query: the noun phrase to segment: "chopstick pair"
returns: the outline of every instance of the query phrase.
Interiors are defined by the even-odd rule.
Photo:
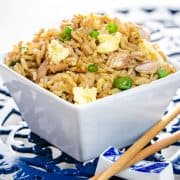
[[[108,169],[101,173],[91,178],[91,180],[106,180],[132,165],[137,162],[143,159],[165,147],[172,144],[177,141],[180,140],[180,132],[177,132],[168,137],[165,138],[143,149],[149,142],[167,126],[179,113],[180,115],[180,105],[177,105],[166,115],[162,117],[160,121],[156,124],[149,130],[138,140],[120,157],[117,160],[117,161],[112,164]]]
[[[173,144],[178,141],[180,140],[180,132],[178,131],[164,138],[149,146],[145,148],[138,153],[137,154],[134,158],[127,163],[127,165],[125,165],[124,169],[121,170],[124,170],[129,167],[136,163],[153,154],[159,151],[164,148],[168,147],[169,145]]]

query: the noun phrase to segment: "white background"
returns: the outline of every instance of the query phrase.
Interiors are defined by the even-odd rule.
[[[0,0],[0,53],[8,51],[11,47],[14,44],[20,40],[25,40],[31,38],[34,33],[38,31],[42,27],[55,27],[60,25],[60,19],[71,16],[75,13],[96,12],[99,10],[109,13],[115,9],[121,8],[125,6],[133,6],[133,7],[141,5],[146,6],[155,6],[153,5],[162,6],[167,6],[180,7],[180,0]]]

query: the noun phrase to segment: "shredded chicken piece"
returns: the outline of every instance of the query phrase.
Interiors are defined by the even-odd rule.
[[[45,76],[46,76],[48,69],[48,62],[49,64],[48,60],[45,60],[40,66],[38,69],[37,73],[37,77],[36,81],[38,82],[39,80]]]
[[[40,66],[38,70],[37,77],[36,81],[39,82],[39,80],[45,76],[46,76],[47,73],[54,73],[63,71],[67,69],[68,68],[68,64],[62,63],[57,65],[51,64],[49,64],[48,60],[45,60]]]
[[[112,54],[109,58],[107,62],[107,65],[112,68],[119,70],[127,67],[129,63],[130,57],[128,54],[122,53],[115,53],[117,54]]]
[[[53,73],[60,72],[66,70],[68,68],[68,64],[64,63],[63,63],[56,65],[52,64],[48,65],[48,72]]]
[[[154,74],[156,71],[157,73],[157,71],[159,67],[159,63],[155,61],[150,61],[152,62],[147,62],[139,65],[137,66],[136,66],[135,70],[138,72],[148,74]]]

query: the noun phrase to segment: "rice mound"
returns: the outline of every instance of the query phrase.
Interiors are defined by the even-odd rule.
[[[94,101],[95,100],[124,90],[120,88],[117,88],[114,84],[114,79],[122,77],[127,77],[132,80],[132,84],[131,88],[159,79],[157,71],[160,69],[166,70],[167,74],[175,73],[175,68],[167,62],[167,58],[157,45],[150,42],[150,35],[147,30],[142,27],[130,22],[123,22],[117,18],[113,18],[103,15],[88,14],[90,15],[76,15],[70,20],[63,20],[59,29],[48,29],[46,32],[43,28],[36,34],[34,36],[33,40],[29,42],[20,42],[14,46],[12,51],[8,53],[8,55],[5,60],[5,64],[17,72],[60,97],[72,103],[83,104]],[[95,69],[90,70],[89,65],[95,65]]]

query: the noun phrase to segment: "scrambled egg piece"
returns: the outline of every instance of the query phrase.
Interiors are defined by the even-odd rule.
[[[164,61],[163,59],[157,51],[156,51],[151,43],[152,42],[149,42],[145,40],[143,42],[139,44],[139,45],[143,52],[144,50],[146,54],[150,56],[152,60],[157,60],[161,63],[165,62]]]
[[[62,46],[62,44],[60,44],[58,40],[52,40],[50,44],[48,46],[48,53],[52,63],[55,64],[59,64],[60,60],[61,61],[70,55],[70,51],[69,49]]]
[[[76,103],[77,104],[85,104],[93,101],[96,100],[97,89],[94,87],[90,88],[86,87],[87,88],[79,87],[75,87],[74,89],[73,87],[74,100]]]
[[[121,39],[121,33],[117,32],[113,34],[101,34],[97,37],[100,43],[97,47],[97,52],[102,53],[109,53],[114,51],[118,49],[119,48],[119,44]]]

